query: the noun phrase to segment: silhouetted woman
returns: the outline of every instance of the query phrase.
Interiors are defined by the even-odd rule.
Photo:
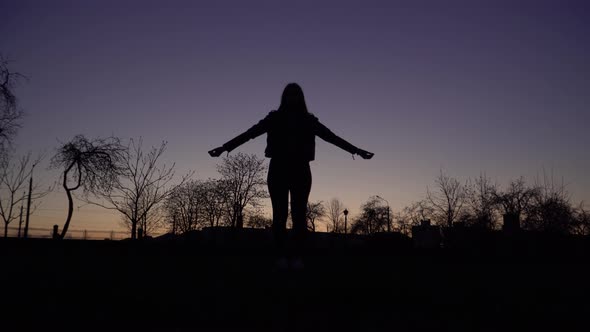
[[[325,126],[319,122],[318,118],[308,112],[301,87],[295,83],[290,83],[284,89],[278,110],[272,111],[263,119],[245,132],[226,143],[222,146],[209,151],[210,156],[216,157],[227,151],[231,151],[242,144],[267,132],[267,146],[265,150],[265,156],[271,158],[268,173],[268,187],[271,199],[273,212],[273,230],[276,242],[281,254],[285,247],[289,194],[291,195],[291,205],[295,250],[301,250],[307,229],[306,224],[306,211],[309,194],[311,189],[312,179],[309,162],[315,159],[315,135],[335,145],[352,154],[357,154],[366,159],[370,159],[374,154],[358,148],[336,135]],[[295,258],[295,265],[302,265],[300,258]]]

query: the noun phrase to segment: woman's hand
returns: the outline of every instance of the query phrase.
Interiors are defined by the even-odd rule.
[[[217,157],[221,155],[225,150],[223,147],[219,147],[209,151],[207,152],[213,157]]]
[[[371,159],[374,155],[375,154],[361,149],[358,149],[357,154],[359,155],[364,159]]]

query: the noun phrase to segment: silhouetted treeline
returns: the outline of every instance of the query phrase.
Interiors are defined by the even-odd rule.
[[[167,226],[172,233],[182,233],[207,227],[222,226],[241,228],[245,225],[260,228],[270,226],[271,221],[262,214],[261,209],[263,205],[261,200],[267,197],[265,173],[266,169],[266,162],[255,155],[247,155],[239,152],[224,158],[217,168],[221,176],[220,179],[192,180],[174,188],[163,204],[163,211]]]
[[[530,184],[521,177],[511,181],[504,187],[499,186],[484,174],[463,183],[441,172],[435,180],[435,186],[427,189],[426,199],[414,203],[395,214],[393,222],[396,230],[408,235],[412,226],[420,225],[421,221],[430,220],[435,225],[447,227],[458,225],[488,230],[500,230],[506,217],[525,230],[563,234],[590,235],[590,222],[589,215],[583,204],[573,204],[565,186],[554,181],[553,176],[546,175]],[[377,206],[375,215],[382,217],[375,223],[381,225],[379,229],[383,229],[383,206]],[[356,220],[356,223],[365,224],[369,218]]]
[[[573,205],[564,185],[557,185],[551,177],[544,176],[542,180],[529,184],[521,177],[511,181],[505,186],[499,186],[484,174],[463,183],[441,171],[436,178],[432,187],[427,188],[425,198],[397,211],[393,211],[386,200],[379,196],[372,196],[360,206],[359,212],[348,220],[346,232],[356,234],[370,234],[388,232],[398,232],[410,236],[412,228],[427,220],[434,225],[445,227],[462,226],[484,230],[501,230],[505,218],[516,221],[518,227],[527,230],[565,234],[586,235],[590,234],[590,220],[583,204]],[[244,223],[236,223],[232,216],[234,204],[229,198],[242,195],[238,193],[228,193],[227,184],[228,178],[203,180],[194,180],[175,190],[166,203],[167,218],[170,229],[175,233],[181,233],[206,227],[221,226],[235,227],[243,225],[256,228],[271,227],[271,220],[261,213],[259,199],[256,204],[246,205],[241,214],[237,214]],[[307,208],[308,231],[345,232],[344,203],[334,198],[328,204],[323,201],[309,202]],[[246,156],[231,156],[225,161],[244,157]],[[260,198],[264,197],[262,190],[257,192]],[[259,190],[264,185],[262,180],[259,184]]]

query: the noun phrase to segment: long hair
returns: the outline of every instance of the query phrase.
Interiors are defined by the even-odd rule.
[[[281,101],[279,108],[280,111],[284,111],[298,113],[309,113],[305,102],[305,98],[301,87],[296,83],[289,83],[285,88],[282,94]]]

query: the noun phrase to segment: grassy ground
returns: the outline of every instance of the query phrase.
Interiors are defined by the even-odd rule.
[[[305,256],[305,269],[301,271],[280,271],[275,268],[272,247],[258,246],[206,245],[193,241],[146,242],[19,240],[8,239],[0,241],[1,282],[5,287],[1,297],[2,326],[11,327],[7,331],[52,329],[85,330],[171,331],[231,330],[242,331],[420,331],[425,330],[486,331],[527,330],[542,328],[565,330],[587,330],[590,311],[590,274],[588,256],[584,254],[477,251],[463,249],[415,250],[405,246],[372,246],[309,249]]]

